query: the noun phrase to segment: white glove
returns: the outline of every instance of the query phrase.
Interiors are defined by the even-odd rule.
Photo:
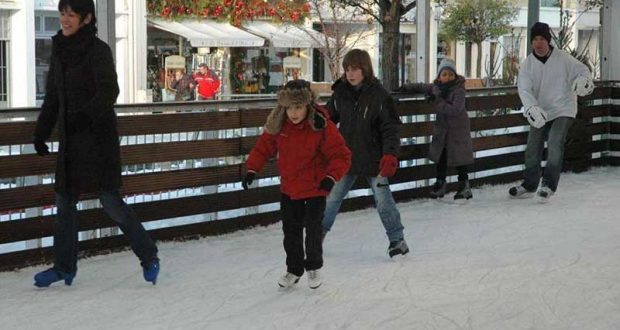
[[[548,114],[541,108],[537,106],[530,106],[526,108],[522,108],[524,117],[527,119],[530,125],[536,128],[540,128],[544,126],[548,118]]]
[[[592,93],[594,89],[594,84],[591,78],[586,76],[578,76],[574,81],[572,86],[572,90],[579,96],[584,96],[588,95]]]

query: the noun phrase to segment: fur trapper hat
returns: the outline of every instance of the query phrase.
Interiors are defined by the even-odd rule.
[[[276,134],[280,132],[283,124],[287,119],[286,110],[289,106],[296,104],[308,105],[308,111],[307,118],[312,128],[315,130],[323,129],[325,127],[326,115],[320,111],[316,111],[315,96],[310,88],[310,84],[304,80],[294,80],[287,83],[282,90],[278,91],[278,103],[268,116],[265,126],[265,130],[270,134]]]

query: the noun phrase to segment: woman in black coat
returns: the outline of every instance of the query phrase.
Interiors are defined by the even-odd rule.
[[[35,151],[41,156],[49,155],[49,150],[45,142],[50,136],[53,128],[57,127],[59,142],[55,181],[57,213],[54,224],[54,267],[35,275],[35,286],[46,287],[57,281],[64,280],[67,285],[71,284],[77,270],[77,249],[78,233],[76,205],[82,193],[97,193],[105,211],[118,225],[128,239],[135,254],[140,258],[145,280],[155,284],[159,269],[159,260],[157,256],[157,248],[133,212],[122,199],[119,191],[121,184],[121,171],[120,148],[114,104],[119,92],[112,54],[109,46],[95,36],[97,31],[94,4],[92,0],[60,0],[58,7],[60,14],[61,29],[53,38],[52,53],[46,87],[46,94],[36,125],[34,136]]]

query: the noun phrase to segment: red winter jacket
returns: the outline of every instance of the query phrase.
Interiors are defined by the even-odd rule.
[[[246,162],[247,171],[259,172],[270,158],[278,156],[277,165],[281,178],[281,191],[294,200],[320,196],[327,196],[329,192],[319,189],[320,182],[327,176],[332,176],[337,182],[349,170],[351,159],[351,153],[334,123],[322,116],[312,113],[314,125],[307,119],[296,125],[286,119],[278,133],[272,134],[265,132],[261,135],[255,146],[252,150]],[[326,126],[321,129],[313,128],[316,126]]]
[[[208,74],[204,75],[201,73],[197,73],[194,75],[194,79],[198,84],[198,91],[199,95],[206,99],[213,99],[220,87],[220,82],[218,78],[213,74]]]

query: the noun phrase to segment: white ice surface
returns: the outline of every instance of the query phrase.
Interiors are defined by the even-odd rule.
[[[511,200],[506,197],[509,185],[489,186],[474,190],[475,198],[464,205],[443,202],[425,199],[399,204],[407,240],[413,251],[406,257],[391,261],[386,254],[387,240],[375,209],[368,209],[340,215],[325,241],[324,285],[315,291],[308,288],[305,275],[295,289],[280,290],[275,282],[285,269],[280,224],[195,241],[159,244],[162,269],[158,284],[153,286],[143,281],[137,260],[130,251],[81,260],[75,283],[69,287],[58,283],[47,289],[34,289],[31,277],[44,266],[0,274],[0,329],[581,329],[620,329],[620,168],[599,168],[583,174],[563,174],[558,191],[546,205],[532,200]]]

